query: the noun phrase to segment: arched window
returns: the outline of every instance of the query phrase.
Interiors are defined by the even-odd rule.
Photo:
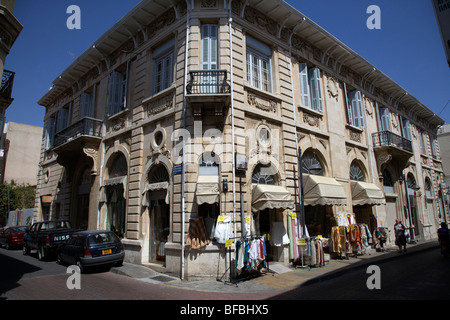
[[[393,182],[392,177],[390,173],[387,169],[384,169],[383,172],[383,184],[384,186],[393,187]]]
[[[359,164],[357,162],[353,161],[350,167],[350,180],[360,181],[364,182],[365,180],[365,176],[363,171]]]
[[[312,174],[311,169],[313,165],[315,165],[319,164],[322,168],[323,169],[319,171],[314,173],[316,175],[324,176],[323,166],[320,162],[316,157],[315,153],[311,150],[306,150],[302,155],[302,169],[304,174]]]
[[[206,152],[202,156],[199,163],[199,175],[219,175],[219,160],[215,154]]]
[[[276,185],[276,177],[275,175],[276,171],[274,170],[274,166],[265,166],[261,164],[258,164],[255,168],[252,175],[252,183],[257,184],[261,184]]]

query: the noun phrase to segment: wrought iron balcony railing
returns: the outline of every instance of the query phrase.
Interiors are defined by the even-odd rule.
[[[0,98],[7,99],[5,100],[10,100],[12,96],[12,91],[15,73],[11,71],[5,70],[3,70],[3,73],[0,88]]]
[[[216,94],[225,94],[230,93],[231,88],[228,82],[227,77],[227,70],[194,70],[190,72],[190,80],[186,88],[188,94],[208,95],[209,94],[213,95]]]
[[[372,134],[373,142],[374,147],[391,146],[393,146],[404,150],[409,152],[413,152],[412,146],[412,142],[411,141],[400,136],[389,131],[380,131],[382,132],[377,132]]]
[[[96,137],[101,138],[102,136],[102,120],[100,120],[88,117],[85,117],[77,122],[62,130],[55,134],[54,147],[59,146],[76,138],[82,136]]]

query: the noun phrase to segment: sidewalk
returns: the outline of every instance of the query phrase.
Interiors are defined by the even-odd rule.
[[[230,293],[249,293],[268,292],[285,291],[302,284],[325,280],[340,276],[342,273],[347,272],[351,269],[363,268],[369,265],[385,262],[406,255],[410,255],[425,250],[437,249],[439,245],[436,239],[428,241],[422,241],[416,244],[407,244],[407,253],[398,253],[397,247],[392,247],[388,248],[383,252],[372,252],[369,254],[342,260],[338,259],[331,259],[329,263],[323,267],[301,268],[296,268],[276,263],[270,264],[269,268],[271,271],[254,278],[234,283],[227,281],[213,279],[195,280],[186,281],[165,273],[159,272],[148,266],[125,263],[120,267],[111,268],[111,272],[128,276],[148,283],[159,284],[186,289],[211,292]],[[228,273],[226,276],[228,281]]]

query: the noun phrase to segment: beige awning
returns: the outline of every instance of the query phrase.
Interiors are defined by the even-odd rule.
[[[342,185],[333,178],[315,175],[303,174],[303,184],[304,200],[304,204],[313,206],[318,205],[347,205],[347,197],[344,189]]]
[[[378,205],[385,204],[385,198],[382,190],[378,188],[375,184],[365,182],[355,181],[351,181],[352,202],[354,206],[357,205]]]
[[[291,198],[291,194],[284,187],[280,186],[261,184],[257,184],[252,186],[252,212],[256,212],[261,210],[268,209],[280,208],[287,209],[294,209],[294,202]]]
[[[127,180],[127,176],[119,176],[119,177],[107,179],[104,180],[103,184],[100,188],[100,197],[99,201],[101,202],[105,202],[107,201],[106,196],[106,189],[107,187],[111,187],[122,184],[124,190],[123,193],[123,198],[126,199],[127,193],[127,184],[128,186]]]
[[[196,192],[196,199],[198,206],[205,203],[210,204],[219,203],[219,177],[216,175],[199,175],[197,183]]]
[[[165,181],[164,182],[160,182],[148,184],[145,187],[142,193],[142,205],[145,206],[150,206],[150,203],[153,199],[153,201],[157,200],[164,199],[166,204],[169,204],[169,194],[168,190],[169,188],[169,182]]]

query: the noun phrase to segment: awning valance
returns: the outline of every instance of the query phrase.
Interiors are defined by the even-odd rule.
[[[303,174],[303,181],[304,203],[306,205],[347,205],[347,197],[344,189],[342,185],[333,178],[315,175]]]
[[[287,189],[281,186],[270,185],[262,184],[257,184],[252,186],[252,212],[255,212],[266,209],[274,209],[278,208],[287,209],[294,209],[294,202],[291,198],[291,195]]]
[[[378,205],[385,204],[385,198],[382,190],[378,188],[375,184],[365,182],[357,181],[351,181],[352,202],[354,206],[357,205]]]
[[[219,203],[219,179],[218,175],[199,175],[197,183],[196,192],[196,200],[198,205],[205,204],[203,203],[210,204]]]
[[[105,179],[103,183],[103,184],[100,188],[100,197],[99,201],[102,202],[110,202],[108,201],[112,199],[107,199],[106,194],[106,187],[111,187],[122,184],[123,188],[123,198],[127,199],[126,198],[127,194],[127,176],[120,176],[115,178]]]
[[[166,204],[169,204],[169,191],[168,193],[169,186],[169,182],[165,181],[164,182],[160,182],[148,184],[145,187],[142,193],[142,205],[145,206],[150,206],[150,201],[155,200],[164,199]]]

